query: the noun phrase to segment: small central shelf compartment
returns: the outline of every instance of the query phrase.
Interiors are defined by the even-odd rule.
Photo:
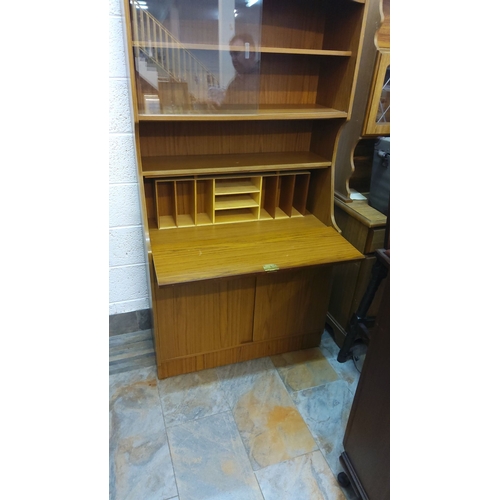
[[[242,208],[259,207],[259,202],[253,197],[249,194],[239,194],[235,195],[229,195],[216,197],[215,202],[215,210],[227,210],[235,208]]]
[[[248,208],[234,209],[236,208],[220,211],[216,211],[215,216],[215,224],[222,224],[240,222],[245,222],[254,220],[258,220],[258,207],[254,208]]]
[[[214,219],[215,223],[225,223],[258,220],[260,213],[260,204],[262,176],[256,176],[253,177],[218,178],[214,180],[214,192],[215,196],[214,201]]]
[[[215,195],[228,195],[244,193],[260,193],[260,177],[254,177],[252,178],[240,178],[218,179],[215,184]]]

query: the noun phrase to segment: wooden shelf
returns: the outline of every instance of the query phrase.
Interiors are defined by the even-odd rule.
[[[178,215],[177,218],[177,225],[180,227],[185,227],[194,226],[195,224],[194,220],[193,220],[192,216],[191,216],[187,214],[182,214],[184,215]]]
[[[258,207],[259,203],[249,195],[243,194],[239,194],[237,195],[226,195],[215,200],[215,210],[226,210],[236,208],[245,208]]]
[[[150,229],[151,246],[156,278],[159,286],[249,274],[265,273],[265,265],[274,264],[278,270],[333,263],[364,258],[362,254],[355,249],[334,229],[323,224],[312,215],[298,218],[289,218],[272,221],[255,221],[244,223],[186,228],[181,231],[165,231]]]
[[[353,51],[347,50],[334,50],[310,49],[275,47],[262,47],[251,48],[247,49],[251,52],[262,53],[283,54],[306,55],[313,55],[335,57],[350,57]],[[234,47],[229,47],[229,45],[209,44],[185,43],[180,44],[161,42],[148,41],[147,43],[149,47],[161,49],[175,49],[180,50],[184,49],[189,50],[218,51],[244,51],[244,48]],[[140,47],[144,46],[144,42],[136,41],[132,41],[132,47]]]
[[[227,172],[228,170],[240,172],[290,170],[300,168],[307,169],[322,168],[330,166],[332,161],[310,152],[285,152],[283,153],[260,153],[217,155],[196,155],[174,156],[142,157],[142,173],[144,177],[151,177],[193,174],[200,174],[207,173],[214,174]]]
[[[289,120],[347,118],[347,112],[334,109],[319,105],[309,104],[302,105],[263,105],[253,111],[243,110],[239,112],[234,111],[230,113],[222,111],[211,110],[204,113],[197,111],[192,111],[180,114],[139,114],[138,121],[235,121],[242,120],[246,121],[253,120]]]
[[[247,193],[258,193],[260,190],[259,186],[254,183],[251,179],[245,178],[240,179],[223,179],[217,180],[215,187],[215,195],[225,195]]]
[[[172,228],[176,227],[176,224],[173,216],[169,215],[163,215],[158,217],[159,221],[159,227],[162,228]]]
[[[198,213],[197,216],[197,224],[198,226],[209,225],[213,224],[213,223],[208,214],[204,213]]]
[[[242,208],[238,209],[232,209],[215,213],[215,224],[219,225],[220,224],[238,223],[258,220],[258,214],[255,208]]]

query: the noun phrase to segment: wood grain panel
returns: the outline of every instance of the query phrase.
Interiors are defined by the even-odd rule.
[[[308,152],[311,138],[312,121],[281,121],[273,122],[216,122],[212,123],[196,122],[140,122],[140,145],[142,158],[163,156],[167,157],[191,155],[225,155],[255,153]]]
[[[364,261],[357,261],[346,263],[336,264],[333,268],[333,282],[328,309],[329,314],[345,329],[352,314],[352,305],[361,264]]]
[[[258,104],[316,104],[316,99],[320,61],[318,57],[291,56],[264,54],[261,60],[260,99]],[[328,58],[330,64],[335,62]]]
[[[178,156],[159,156],[143,158],[142,164],[143,168],[143,175],[150,177],[155,176],[197,174],[212,174],[226,173],[230,171],[234,173],[247,172],[285,170],[299,168],[306,169],[327,167],[331,165],[331,152],[329,159],[310,152],[285,152],[281,153],[263,153],[222,155],[214,154],[204,156],[200,155]]]
[[[363,5],[358,3],[346,1],[340,2],[324,2],[314,1],[314,9],[309,0],[296,0],[292,2],[285,0],[273,0],[272,4],[268,3],[263,6],[262,19],[261,45],[267,47],[276,47],[310,49],[341,50],[349,50],[355,46],[360,34]]]
[[[323,45],[323,49],[352,50],[356,55],[358,47],[362,24],[362,16],[364,5],[350,1],[333,2],[325,2],[326,10],[324,14],[327,18],[326,25],[329,28],[325,30]]]
[[[158,284],[163,285],[265,272],[264,265],[273,264],[283,270],[359,259],[363,256],[335,230],[324,225],[312,215],[301,217],[267,221],[256,221],[245,223],[223,225],[188,227],[173,231],[150,230],[150,239]]]
[[[383,7],[382,5],[383,13],[383,20],[381,25],[377,33],[377,44],[379,48],[390,48],[390,0],[383,0]]]
[[[292,47],[308,49],[321,49],[323,46],[323,36],[325,25],[324,10],[320,8],[311,10],[309,2],[303,0],[291,2],[286,0],[273,0],[272,5],[266,5],[262,12],[261,45],[271,47]]]
[[[366,244],[365,253],[371,253],[376,251],[376,250],[384,248],[385,239],[385,235],[386,231],[385,228],[379,228],[377,229],[371,229],[369,232]]]
[[[349,215],[341,209],[335,206],[334,212],[336,221],[342,232],[342,235],[357,249],[361,252],[365,251],[369,228]]]
[[[156,314],[159,344],[157,348],[157,356],[160,364],[168,359],[233,347],[252,340],[255,278],[245,277],[229,280],[206,281],[165,287],[155,286],[156,306]]]
[[[334,201],[337,209],[337,206],[351,216],[369,228],[380,227],[385,227],[387,220],[387,216],[377,210],[369,205],[367,200],[356,200],[349,203],[345,203],[337,198]]]
[[[254,341],[268,340],[283,337],[317,333],[323,331],[332,281],[332,266],[321,266],[293,271],[264,274],[257,277],[257,285],[255,298]]]
[[[157,364],[157,372],[160,379],[177,375],[225,365],[288,352],[315,347],[319,346],[323,329],[321,332],[309,335],[303,335],[259,342],[244,344],[233,348],[202,354],[164,361]]]

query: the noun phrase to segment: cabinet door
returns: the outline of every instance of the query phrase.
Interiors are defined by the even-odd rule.
[[[287,337],[311,334],[323,333],[332,282],[332,266],[321,266],[319,267],[305,268],[298,270],[274,272],[258,276],[257,281],[255,299],[255,310],[253,340],[258,341]]]
[[[380,50],[378,54],[374,74],[370,98],[366,116],[364,135],[390,135],[390,50]]]
[[[208,280],[170,286],[155,287],[156,309],[156,347],[160,363],[170,359],[214,351],[237,346],[252,340],[252,322],[253,318],[255,277],[244,277],[235,279],[219,280]]]

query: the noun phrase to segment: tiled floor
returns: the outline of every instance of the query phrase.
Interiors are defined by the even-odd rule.
[[[359,374],[352,361],[340,365],[336,360],[338,348],[326,330],[319,348],[269,357],[161,380],[157,380],[148,332],[128,333],[129,345],[124,345],[122,339],[110,338],[110,499],[173,500],[240,500],[253,499],[276,500],[354,499],[353,491],[338,486],[336,475],[342,471],[338,458],[343,450],[342,441]]]

